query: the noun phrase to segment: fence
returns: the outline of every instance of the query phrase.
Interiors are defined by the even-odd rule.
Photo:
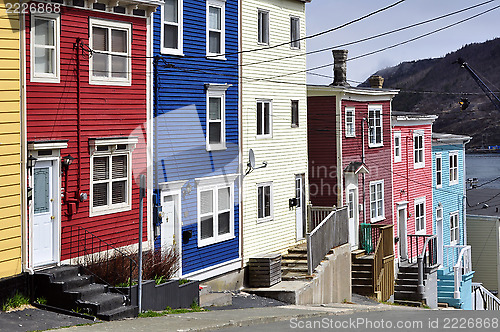
[[[472,294],[473,310],[500,310],[500,299],[499,299],[489,291],[480,283],[476,283],[472,282]]]
[[[308,220],[308,227],[307,229],[309,233],[313,231],[330,213],[336,209],[335,206],[331,207],[320,207],[316,206],[316,207],[309,203],[307,211],[308,213],[307,222]]]
[[[332,211],[309,233],[306,235],[307,243],[308,274],[311,275],[316,267],[320,264],[321,261],[330,250],[335,247],[348,243],[349,239],[349,228],[347,214],[347,207],[343,207],[343,208]]]
[[[381,228],[385,225],[381,225],[366,223],[360,223],[360,247],[368,253],[373,253],[381,235]]]
[[[454,272],[454,296],[455,300],[460,298],[460,287],[463,275],[472,272],[471,250],[471,246],[448,246],[444,245],[443,248],[443,263],[444,267],[452,267]]]
[[[378,292],[380,295],[380,300],[387,301],[394,292],[394,262],[393,229],[393,225],[371,225],[370,239],[372,239],[372,235],[377,235],[376,246],[373,252],[374,258],[373,273],[373,277],[372,279],[374,292]]]

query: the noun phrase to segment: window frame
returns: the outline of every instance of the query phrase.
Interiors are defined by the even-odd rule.
[[[436,188],[442,188],[443,184],[443,171],[442,154],[440,153],[436,153],[435,158],[435,172]],[[438,179],[439,177],[440,181],[438,183]],[[438,166],[439,164],[439,168],[438,170]],[[438,161],[439,159],[439,163]]]
[[[300,50],[301,48],[301,41],[300,43],[301,35],[301,22],[300,17],[296,16],[290,16],[290,48],[294,50]],[[294,40],[293,32],[294,34],[294,22],[295,20],[296,24],[295,28],[297,29],[296,34],[297,36]]]
[[[299,100],[291,100],[291,127],[294,128],[298,128],[300,124],[300,119],[299,121],[300,113],[300,104]],[[294,106],[296,103],[296,114],[294,114]]]
[[[61,36],[60,21],[60,14],[50,13],[32,13],[30,19],[30,82],[49,83],[60,83],[60,40]],[[37,47],[35,43],[35,26],[34,21],[38,18],[54,21],[54,51],[55,55],[53,60],[54,74],[42,73],[36,73],[35,68],[35,50]]]
[[[436,208],[435,215],[436,221],[442,221],[443,219],[444,211],[443,207],[438,205]]]
[[[368,145],[370,148],[381,147],[383,146],[383,116],[382,111],[383,113],[383,109],[382,105],[368,105],[368,136],[367,134],[368,140]],[[374,127],[374,132],[372,137],[371,133],[372,127],[370,124],[370,112],[374,112],[375,115],[378,110],[380,113],[380,125],[378,126],[374,123],[376,123],[376,117],[373,118],[374,124],[373,129]],[[380,129],[380,142],[377,141],[376,129],[379,127]]]
[[[401,131],[396,131],[398,132],[394,132],[394,162],[401,162],[402,160],[402,135]],[[399,144],[396,144],[396,138],[398,138],[399,142]],[[398,152],[399,150],[399,154]]]
[[[232,85],[229,84],[205,84],[206,94],[206,120],[205,124],[206,126],[206,151],[226,150],[226,144],[226,93],[227,89]],[[221,98],[221,143],[215,144],[209,142],[210,136],[210,113],[209,104],[210,98]]]
[[[345,107],[345,137],[356,137],[355,128],[355,107]],[[350,122],[352,126],[352,130],[350,131],[348,130],[348,126],[349,122],[347,121],[349,112],[352,112],[352,121]]]
[[[385,201],[384,184],[384,180],[382,179],[383,180],[370,181],[369,185],[370,205],[370,220],[372,223],[380,221],[385,219]],[[377,205],[380,200],[381,206],[381,214],[379,215],[374,216],[372,212],[372,204],[375,202],[376,206],[376,210],[378,213],[378,207]],[[372,186],[375,186],[375,195],[377,195],[377,186],[381,184],[381,197],[379,197],[375,196],[375,201],[371,199],[373,198],[372,191]]]
[[[225,8],[226,4],[225,0],[207,0],[206,5],[206,56],[212,59],[222,60],[226,60],[225,55],[225,32],[226,28],[225,19]],[[210,29],[210,7],[215,7],[220,8],[221,12],[221,27],[220,31],[218,30]],[[210,52],[210,38],[209,40],[210,31],[215,31],[220,32],[220,53],[214,53]]]
[[[235,237],[234,234],[235,221],[234,216],[234,182],[238,175],[217,176],[207,178],[195,179],[197,188],[197,243],[198,247],[202,247],[221,242],[233,239]],[[213,223],[213,236],[206,239],[201,239],[201,193],[207,191],[212,191],[213,195],[212,209]],[[219,189],[223,189],[228,187],[230,190],[229,204],[230,224],[229,232],[221,235],[218,234],[218,215],[219,217],[218,201]]]
[[[256,210],[257,216],[257,223],[260,223],[272,221],[274,219],[273,198],[273,182],[271,181],[269,182],[258,183],[256,184],[257,194],[257,206]],[[268,187],[270,188],[270,214],[269,216],[265,216],[261,218],[259,216],[259,206],[261,202],[258,191],[261,188]],[[264,203],[263,209],[265,212],[265,201]],[[262,201],[264,197],[263,195],[262,199]]]
[[[448,160],[449,162],[449,185],[455,185],[459,183],[459,177],[458,170],[459,166],[458,151],[450,151]],[[456,159],[456,165],[452,165],[452,159]],[[453,176],[451,175],[456,174]]]
[[[107,29],[109,34],[112,29],[121,30],[125,30],[127,33],[127,54],[126,52],[127,60],[127,78],[114,78],[110,76],[102,77],[93,75],[93,61],[89,60],[89,84],[94,85],[104,85],[127,86],[131,86],[132,80],[132,60],[131,56],[132,42],[132,24],[127,22],[115,21],[91,17],[89,20],[89,44],[92,49],[93,43],[93,28],[96,27]],[[112,55],[117,52],[106,51],[106,54]],[[111,72],[111,66],[108,67],[108,76]],[[109,60],[108,65],[113,63]],[[111,44],[111,39],[109,39]]]
[[[256,102],[256,137],[260,139],[271,138],[272,138],[273,132],[273,105],[272,100],[268,99],[257,99]],[[262,134],[258,134],[258,106],[260,102],[263,105],[261,109],[262,111],[262,119],[264,120],[264,104],[268,103],[269,105],[269,133],[265,134],[265,122],[266,121],[262,121]]]
[[[413,134],[413,153],[414,165],[414,169],[418,169],[426,167],[425,166],[425,135],[424,131],[420,130],[416,130]],[[421,139],[421,146],[417,147],[416,146],[417,142]],[[420,155],[421,152],[421,156],[422,160],[417,160],[417,155]]]
[[[450,213],[449,223],[450,235],[450,245],[458,245],[460,241],[460,234],[459,215],[459,211],[455,211]],[[457,225],[453,225],[453,220],[455,220]]]
[[[160,44],[161,42],[160,49],[161,54],[168,54],[173,55],[184,56],[183,51],[183,0],[177,0],[177,7],[178,23],[172,22],[165,22],[164,6],[165,8],[164,1],[161,5],[161,19]],[[165,24],[176,25],[178,29],[178,34],[177,32],[178,40],[178,48],[166,48],[164,45],[164,33],[165,35],[164,26]]]
[[[257,44],[262,45],[270,45],[270,11],[265,9],[258,8],[257,23]],[[267,29],[266,34],[264,37],[263,26],[264,23],[268,24],[267,25]],[[264,14],[267,19],[266,21],[260,19],[261,14],[264,18]],[[261,39],[262,36],[262,41]],[[263,40],[266,39],[268,40]]]
[[[89,216],[91,217],[104,215],[128,211],[130,211],[132,207],[132,154],[138,139],[119,139],[92,140],[90,146],[91,150],[90,157],[90,182]],[[127,158],[127,183],[125,203],[112,204],[112,185],[113,181],[112,174],[112,158],[118,156],[123,156],[124,154]],[[109,178],[105,181],[94,181],[94,158],[101,158],[103,157],[108,157],[109,173]],[[108,204],[102,206],[94,207],[93,197],[94,191],[94,184],[98,183],[108,183]],[[98,151],[98,146],[108,146],[107,151]],[[126,145],[125,149],[117,150],[117,145]]]
[[[415,234],[420,235],[425,235],[426,233],[426,200],[425,195],[424,197],[416,198],[414,201],[414,210]],[[417,216],[417,206],[420,206],[418,205],[423,205],[423,212],[422,216]],[[419,222],[421,219],[424,225],[420,225]],[[422,226],[422,228],[418,227],[416,226]],[[417,221],[417,218],[419,218],[419,221]]]

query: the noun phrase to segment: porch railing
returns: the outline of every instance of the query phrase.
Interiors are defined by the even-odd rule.
[[[500,310],[500,299],[498,298],[488,290],[480,283],[476,283],[472,282],[472,294],[473,310]]]
[[[349,228],[347,214],[347,207],[344,207],[330,212],[310,233],[306,234],[307,244],[308,275],[311,275],[316,267],[320,264],[321,261],[332,248],[345,244],[349,242]]]
[[[437,235],[416,235],[412,234],[408,236],[408,258],[409,262],[414,262],[416,261],[418,269],[418,290],[421,295],[424,291],[424,286],[423,281],[424,277],[424,273],[427,268],[433,267],[437,265]]]
[[[387,301],[394,292],[394,257],[393,234],[393,225],[372,225],[371,229],[377,229],[376,235],[378,234],[377,244],[373,252],[374,258],[373,275],[372,279],[374,292],[378,292],[380,295],[380,301]]]
[[[375,249],[381,235],[381,228],[385,225],[381,225],[366,223],[360,223],[360,247],[368,253],[373,253]]]
[[[308,227],[307,229],[309,233],[313,231],[333,210],[334,212],[336,208],[335,206],[331,207],[325,207],[313,206],[309,202],[307,211],[308,213],[307,221],[308,223]]]
[[[460,298],[460,287],[463,275],[472,272],[472,265],[471,246],[448,246],[444,245],[443,248],[443,263],[444,267],[453,268],[454,274],[454,296],[455,300]]]
[[[129,270],[128,294],[121,294],[126,296],[128,302],[130,302],[131,296],[131,289],[134,271],[137,272],[138,266],[137,262],[132,258],[130,253],[126,253],[107,242],[88,230],[80,226],[67,226],[64,231],[70,234],[70,243],[69,258],[72,263],[80,265],[84,270],[92,275],[101,283],[112,287],[117,286],[110,282],[110,277],[113,273],[116,265],[110,263],[111,260],[120,257],[119,264],[121,264],[122,270]],[[103,272],[98,275],[88,268],[92,265],[94,266],[98,265],[100,270]]]

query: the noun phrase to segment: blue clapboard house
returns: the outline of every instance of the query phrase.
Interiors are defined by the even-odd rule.
[[[155,248],[165,250],[173,248],[180,254],[181,264],[180,277],[202,281],[241,268],[240,248],[239,195],[238,86],[238,0],[165,0],[154,14],[153,107],[154,117],[153,121],[154,213]]]
[[[471,257],[471,247],[467,245],[467,240],[465,224],[466,204],[465,171],[465,144],[469,142],[471,138],[467,136],[448,134],[432,133],[433,180],[433,228],[438,238],[438,262],[440,266],[438,273],[438,302],[447,303],[451,306],[463,309],[472,309],[472,279],[473,275]]]

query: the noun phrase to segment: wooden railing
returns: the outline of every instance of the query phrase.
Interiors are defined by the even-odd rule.
[[[493,294],[489,291],[480,283],[476,283],[472,282],[472,294],[473,310],[500,310],[500,300]]]
[[[349,242],[349,229],[347,213],[347,207],[344,207],[337,210],[330,212],[324,220],[315,227],[310,233],[306,234],[307,244],[308,275],[311,275],[315,269],[331,249]]]
[[[423,294],[424,290],[424,286],[423,282],[424,278],[424,273],[426,269],[432,267],[437,266],[437,235],[408,235],[408,260],[413,263],[416,261],[418,269],[418,293]]]
[[[307,229],[309,233],[313,231],[333,210],[334,212],[336,208],[335,206],[331,207],[325,207],[313,206],[309,203],[307,207],[308,216],[307,219],[308,225]]]
[[[443,246],[443,263],[444,267],[452,267],[454,272],[454,298],[459,300],[460,296],[460,287],[463,275],[472,272],[471,246],[466,246]]]
[[[393,225],[372,225],[371,229],[376,229],[379,231],[374,233],[378,234],[377,244],[373,252],[374,258],[373,278],[372,279],[374,292],[380,294],[380,300],[385,301],[389,299],[394,292],[394,266]]]

